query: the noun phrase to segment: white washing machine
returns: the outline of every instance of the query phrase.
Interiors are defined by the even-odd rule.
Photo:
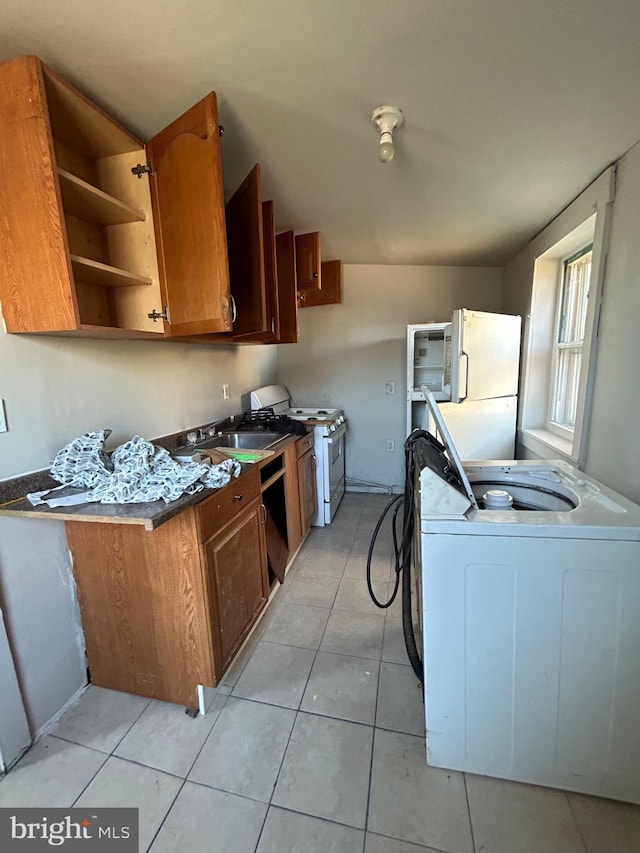
[[[423,641],[427,762],[432,765],[640,803],[640,507],[564,462],[518,461],[461,463],[432,397],[430,403],[445,449],[415,446],[418,460],[416,510],[420,512],[420,588]],[[504,503],[505,509],[486,508],[490,502]]]

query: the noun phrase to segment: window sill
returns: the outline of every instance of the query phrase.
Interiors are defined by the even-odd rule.
[[[546,459],[561,458],[575,463],[575,459],[573,455],[572,441],[561,437],[551,431],[544,429],[520,429],[518,432],[518,437],[521,444],[526,448],[542,458]]]

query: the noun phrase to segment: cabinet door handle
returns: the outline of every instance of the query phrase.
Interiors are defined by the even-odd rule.
[[[233,500],[235,501],[239,501],[243,499],[243,495],[241,494],[237,494],[233,496]]]
[[[267,512],[266,508],[264,504],[260,504],[261,516],[262,516],[261,521],[262,524],[266,524],[267,518]]]
[[[233,295],[234,294],[230,294],[231,305],[232,309],[232,323],[236,323],[235,322],[237,318],[237,307],[235,299]]]

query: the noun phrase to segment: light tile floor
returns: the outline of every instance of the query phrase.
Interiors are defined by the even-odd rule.
[[[363,577],[370,534],[389,497],[347,494],[331,527],[313,530],[271,607],[214,695],[209,715],[192,719],[179,707],[90,686],[52,733],[40,740],[0,784],[0,806],[138,806],[140,810],[140,850],[167,853],[197,851],[220,853],[487,853],[640,853],[640,807],[426,766],[421,690],[404,651],[399,602],[384,612],[371,604]],[[377,595],[386,597],[392,577],[391,540],[387,526],[372,567]]]

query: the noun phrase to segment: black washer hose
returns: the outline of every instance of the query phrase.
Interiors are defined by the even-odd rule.
[[[404,495],[395,496],[384,509],[374,529],[367,556],[366,577],[369,593],[375,605],[385,610],[392,605],[398,592],[401,573],[402,575],[402,616],[405,645],[411,666],[417,676],[423,684],[424,672],[423,665],[416,643],[411,610],[411,575],[412,549],[414,526],[413,509],[415,461],[413,451],[413,445],[417,437],[424,433],[417,430],[410,435],[405,444],[405,482]],[[387,602],[380,602],[376,597],[372,587],[371,574],[371,562],[378,534],[387,513],[395,506],[392,522],[392,527],[395,561],[395,582],[393,592]],[[403,528],[401,541],[398,546],[397,527],[397,519],[401,505],[403,509]]]

